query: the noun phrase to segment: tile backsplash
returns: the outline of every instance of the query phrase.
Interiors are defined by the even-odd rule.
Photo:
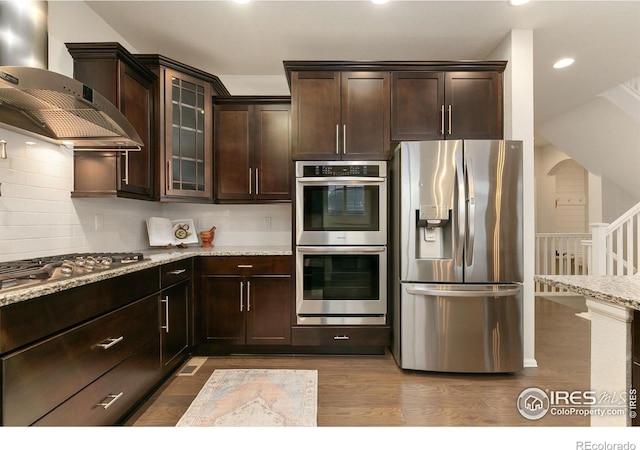
[[[129,251],[149,248],[145,222],[150,215],[173,219],[192,218],[199,232],[216,225],[215,246],[289,246],[291,242],[291,204],[239,205],[189,204],[175,203],[167,204],[119,198],[70,198],[73,182],[73,153],[64,147],[31,138],[0,127],[0,139],[7,142],[8,159],[0,159],[0,261],[5,261],[57,254],[93,251]]]

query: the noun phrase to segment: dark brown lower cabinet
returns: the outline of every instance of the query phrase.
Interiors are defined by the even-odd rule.
[[[3,426],[25,426],[33,424],[74,397],[81,391],[133,357],[141,348],[158,339],[156,316],[158,296],[154,294],[145,298],[6,356],[2,358],[2,404]],[[160,377],[159,346],[154,346],[154,362],[143,368],[143,375],[136,384],[139,389],[150,388],[149,382]],[[127,399],[120,404],[131,404],[128,381],[122,380],[112,392],[96,393],[99,398],[82,399],[81,403],[87,408],[95,407],[110,395],[116,396],[121,392],[127,391]],[[75,416],[63,412],[48,419],[45,423],[53,425],[77,425],[79,421],[87,421],[86,417]],[[126,367],[138,365],[133,359]],[[113,408],[123,414],[127,409]],[[67,417],[59,423],[56,417]],[[120,398],[114,398],[114,406]]]
[[[188,357],[192,340],[192,291],[193,258],[182,260],[138,271],[36,298],[0,307],[0,426],[87,426],[120,424],[150,392]]]
[[[172,371],[188,357],[191,341],[190,337],[191,331],[191,311],[193,259],[189,258],[163,265],[160,269],[160,275],[162,290],[160,294],[160,335],[161,357],[163,373],[166,374]]]
[[[636,413],[638,413],[638,400],[640,397],[640,311],[634,310],[632,326],[632,355],[631,366],[632,386],[632,390],[631,394],[635,394],[635,401]],[[632,426],[640,426],[640,417],[632,417]]]
[[[390,343],[390,328],[386,326],[371,326],[359,325],[357,326],[293,326],[292,331],[292,345],[298,348],[302,347],[316,353],[355,354],[383,354]]]
[[[158,349],[159,345],[157,336],[133,355],[105,374],[36,422],[34,426],[57,426],[61,425],[80,426],[95,426],[112,425],[118,422],[149,391],[149,387],[157,380],[159,371]]]
[[[217,257],[200,259],[200,289],[196,306],[196,344],[214,351],[238,351],[240,346],[288,345],[291,341],[291,267],[292,261],[290,256],[253,256],[249,257]]]

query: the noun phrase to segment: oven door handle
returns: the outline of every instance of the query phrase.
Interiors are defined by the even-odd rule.
[[[369,246],[365,247],[355,246],[297,246],[296,249],[298,252],[323,254],[324,253],[345,253],[343,254],[352,253],[382,253],[386,251],[387,247],[385,246]]]
[[[310,184],[332,184],[337,183],[344,184],[346,183],[351,184],[355,183],[362,184],[377,184],[385,182],[387,178],[379,177],[306,177],[304,178],[298,178],[297,181],[303,184],[309,183]]]

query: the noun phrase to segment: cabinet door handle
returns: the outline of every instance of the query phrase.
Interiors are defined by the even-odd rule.
[[[96,345],[102,348],[104,350],[106,350],[112,347],[123,340],[125,336],[121,336],[118,338],[109,338],[104,341]]]
[[[168,275],[179,275],[187,271],[185,270],[187,269],[178,269],[174,270],[167,272]]]
[[[337,335],[332,338],[335,340],[349,340],[349,336],[345,335]]]
[[[122,157],[123,155],[125,159],[125,171],[123,181],[125,185],[129,185],[129,157],[128,159],[129,151],[125,151],[122,153]]]
[[[449,105],[448,108],[448,134],[451,135],[452,133],[452,105]]]
[[[336,155],[340,154],[339,153],[339,124],[336,124]]]
[[[252,194],[252,176],[253,178],[252,168],[249,168],[249,194]]]
[[[166,333],[169,333],[169,299],[168,295],[163,299],[162,298],[161,303],[164,304],[165,310],[165,325],[161,326],[161,329],[164,329]]]
[[[111,406],[113,404],[120,398],[123,396],[123,392],[118,393],[120,394],[110,394],[105,397],[100,403],[96,404],[96,406],[100,406],[104,408],[105,410]]]
[[[171,188],[170,189],[171,183],[171,161],[167,161],[166,166],[166,179],[165,186],[167,193]]]
[[[239,268],[253,268],[253,265],[251,264],[240,264],[236,266]]]
[[[251,295],[250,292],[251,286],[250,281],[247,281],[247,312],[251,311],[250,310],[250,304],[251,300],[250,299]]]
[[[255,194],[258,195],[259,193],[259,170],[256,166],[255,171]]]
[[[444,104],[442,105],[441,106],[441,124],[440,135],[444,136],[445,132],[445,108]]]
[[[347,150],[346,131],[346,124],[343,124],[343,154],[345,154],[346,156]]]
[[[242,282],[240,282],[240,312],[243,312],[243,303],[244,287],[244,283]]]

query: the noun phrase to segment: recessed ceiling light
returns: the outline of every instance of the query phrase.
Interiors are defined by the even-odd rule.
[[[252,0],[233,0],[234,3],[241,4],[245,4],[250,2]]]
[[[370,0],[375,4],[385,4],[389,2],[391,0]]]
[[[553,64],[553,67],[557,69],[562,68],[569,66],[574,63],[574,59],[572,58],[564,58],[557,61],[557,62]]]
[[[531,0],[509,0],[509,4],[513,6],[518,6],[523,5],[529,2]]]

